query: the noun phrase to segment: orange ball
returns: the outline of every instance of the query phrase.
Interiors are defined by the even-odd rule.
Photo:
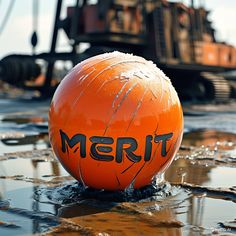
[[[113,52],[96,56],[83,61],[73,68],[60,84],[56,91],[52,101],[49,113],[49,134],[52,147],[56,155],[66,170],[75,178],[87,186],[98,189],[115,190],[123,190],[132,184],[136,188],[140,188],[151,183],[154,176],[164,172],[172,161],[181,143],[183,130],[183,117],[181,105],[178,96],[169,79],[151,62],[140,57],[118,52]]]

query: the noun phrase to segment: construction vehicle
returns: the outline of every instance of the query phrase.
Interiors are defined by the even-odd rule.
[[[44,97],[51,96],[57,83],[53,82],[53,73],[55,62],[59,60],[70,61],[74,65],[86,58],[102,53],[117,50],[142,56],[147,59],[151,60],[169,76],[181,99],[186,100],[213,100],[221,102],[227,101],[233,93],[230,84],[221,74],[236,68],[236,49],[228,44],[217,42],[215,38],[215,31],[208,18],[210,12],[201,7],[195,8],[193,0],[190,7],[178,2],[173,2],[162,0],[118,0],[88,1],[76,1],[75,5],[67,8],[67,15],[65,19],[60,19],[62,0],[58,0],[57,5],[50,52],[31,55],[10,55],[0,60],[0,78],[14,85],[39,90]],[[70,53],[56,53],[57,34],[60,29],[64,30],[71,43],[72,49]],[[36,62],[41,59],[46,62],[47,67],[44,79],[40,86],[29,86],[27,80],[37,79],[41,73],[40,65]],[[83,52],[78,52],[77,47],[83,43],[89,43],[90,47]]]

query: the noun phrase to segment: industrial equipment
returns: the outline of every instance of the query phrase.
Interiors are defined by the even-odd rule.
[[[40,86],[33,86],[33,89],[39,90],[44,97],[51,96],[57,84],[52,82],[54,65],[57,60],[70,61],[75,65],[82,60],[100,53],[109,52],[116,50],[131,53],[142,56],[147,59],[151,60],[171,78],[173,84],[178,92],[181,99],[189,100],[213,100],[221,102],[227,101],[233,93],[232,88],[228,82],[221,74],[236,68],[236,49],[227,43],[217,42],[215,38],[215,31],[209,19],[209,11],[201,7],[194,7],[194,1],[191,1],[191,6],[187,6],[180,2],[174,2],[163,0],[114,0],[82,1],[76,0],[75,5],[67,8],[67,18],[61,19],[62,0],[58,0],[56,9],[54,29],[52,35],[51,50],[47,53],[28,55],[10,55],[4,58],[0,62],[0,79],[17,86],[29,87],[25,81],[37,79],[40,74],[40,67],[37,63],[38,58],[44,60],[47,64],[47,68],[44,81]],[[60,29],[64,30],[68,37],[72,43],[72,49],[70,53],[56,53],[57,34]],[[82,53],[77,51],[78,45],[85,42],[91,46]],[[32,45],[36,43],[35,32],[34,33]]]

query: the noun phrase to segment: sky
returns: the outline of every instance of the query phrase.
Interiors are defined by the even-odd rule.
[[[15,0],[15,3],[8,21],[5,28],[0,34],[0,59],[8,54],[17,53],[31,53],[32,49],[30,44],[30,40],[32,32],[32,5],[35,0]],[[195,4],[203,4],[207,9],[211,11],[210,19],[213,21],[213,25],[217,32],[216,36],[219,41],[224,41],[235,46],[236,48],[236,26],[235,22],[236,0],[195,0]],[[37,53],[48,51],[50,47],[52,30],[57,0],[39,0],[39,9],[38,44],[36,50]],[[59,41],[57,45],[57,51],[66,51],[70,49],[68,46],[68,39],[62,30],[59,36]],[[12,0],[0,0],[0,28],[8,6]],[[66,11],[66,6],[73,4],[75,0],[63,0],[62,18]],[[180,1],[188,4],[190,0]]]

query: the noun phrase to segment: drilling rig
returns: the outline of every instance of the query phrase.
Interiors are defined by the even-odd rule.
[[[188,6],[180,2],[174,2],[163,0],[113,0],[83,1],[77,0],[73,6],[67,7],[67,14],[65,18],[61,19],[62,0],[58,0],[56,9],[55,20],[52,36],[50,52],[30,55],[9,55],[0,61],[0,79],[16,86],[39,90],[44,97],[51,96],[58,83],[53,82],[53,73],[56,61],[71,61],[75,65],[85,59],[98,54],[117,50],[141,56],[156,63],[172,81],[181,99],[186,100],[210,100],[220,102],[227,101],[233,94],[231,86],[222,74],[235,69],[236,65],[236,49],[229,44],[217,41],[215,37],[215,31],[209,18],[209,12],[203,7],[194,7],[194,1]],[[71,51],[62,53],[56,51],[59,30],[64,30],[71,43]],[[27,81],[35,80],[42,74],[38,60],[45,61],[46,69],[42,85],[27,86]],[[89,47],[82,52],[78,51],[79,46],[84,43],[88,43]]]

